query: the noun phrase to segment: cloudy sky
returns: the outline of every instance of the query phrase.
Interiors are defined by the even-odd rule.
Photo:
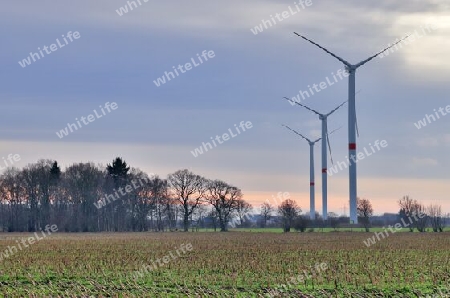
[[[294,31],[304,34],[352,63],[360,62],[408,33],[413,35],[409,42],[387,56],[373,60],[357,71],[357,111],[360,136],[357,141],[359,150],[384,139],[389,145],[358,163],[358,196],[372,200],[376,213],[398,211],[396,201],[406,194],[427,204],[439,203],[450,213],[450,157],[450,116],[442,116],[419,129],[413,124],[449,104],[450,46],[450,6],[446,0],[416,1],[313,1],[304,7],[291,1],[141,1],[132,9],[124,0],[92,1],[43,0],[39,1],[23,0],[4,3],[0,12],[2,49],[0,53],[1,77],[0,158],[19,153],[21,159],[15,166],[22,167],[41,158],[55,159],[64,166],[80,161],[106,164],[121,155],[131,166],[164,176],[184,167],[207,177],[221,179],[242,188],[246,199],[257,205],[280,192],[289,192],[305,211],[309,209],[309,149],[307,143],[279,125],[286,124],[310,137],[319,137],[321,127],[317,116],[282,99],[283,95],[291,98],[330,77],[343,67],[337,60],[293,34]],[[326,113],[347,99],[347,79],[343,78],[301,102]],[[347,105],[329,118],[329,130],[342,127],[330,137],[334,163],[347,160]],[[345,205],[348,213],[348,170],[343,170],[329,178],[329,211],[343,213]],[[253,127],[195,158],[191,151],[230,129],[234,132],[241,121],[252,123]],[[158,87],[153,82],[174,68],[189,62],[192,67]],[[94,109],[100,115],[62,138],[56,134],[83,117],[94,114]],[[320,148],[320,143],[316,147],[316,208],[321,211]],[[214,57],[200,63],[197,54],[213,51]],[[274,23],[257,34],[251,32],[264,21]],[[117,104],[117,109],[100,112],[107,102]],[[68,39],[68,32],[79,32],[78,39]],[[275,18],[286,10],[282,22]]]

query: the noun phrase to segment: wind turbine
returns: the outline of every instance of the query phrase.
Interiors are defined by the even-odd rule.
[[[316,139],[318,140],[312,141],[304,136],[298,132],[283,124],[281,125],[283,126],[290,130],[304,139],[309,143],[310,149],[310,218],[311,220],[315,220],[315,183],[314,164],[314,146],[321,138]]]
[[[314,163],[314,146],[318,141],[322,139],[323,138],[318,138],[317,140],[313,141],[312,141],[304,136],[298,132],[285,125],[281,125],[285,127],[300,136],[307,141],[310,147],[310,216],[311,220],[315,220],[315,184]],[[330,134],[334,133],[337,130],[341,128],[339,127],[331,132]],[[328,139],[328,134],[327,137]]]
[[[327,118],[345,104],[348,101],[345,101],[328,113],[326,114],[319,113],[319,112],[304,105],[297,102],[295,103],[309,110],[318,115],[322,123],[322,181],[322,202],[323,220],[327,220],[327,161],[327,146],[330,152],[331,161],[333,162],[330,144],[328,136]],[[286,96],[284,98],[289,100]]]
[[[352,64],[311,40],[295,32],[293,33],[316,46],[335,58],[344,64],[346,70],[349,74],[349,89],[348,122],[349,158],[352,160],[356,160],[356,109],[355,98],[356,76],[356,70],[373,59],[407,38],[408,36],[403,38],[386,48],[372,56],[356,64]],[[349,185],[350,217],[350,223],[356,224],[358,223],[357,214],[357,206],[356,202],[357,194],[357,179],[356,162],[349,162]]]

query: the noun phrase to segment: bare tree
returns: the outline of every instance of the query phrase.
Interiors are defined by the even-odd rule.
[[[205,199],[206,192],[207,188],[207,183],[206,179],[200,176],[193,173],[186,169],[182,170],[179,170],[172,174],[169,174],[167,179],[172,193],[174,197],[179,203],[183,211],[183,227],[185,232],[188,232],[189,228],[189,219],[191,215],[194,211]]]
[[[65,170],[63,177],[63,183],[69,206],[70,221],[67,222],[65,229],[72,232],[92,232],[96,230],[98,219],[98,212],[94,204],[102,193],[103,180],[105,172],[98,168],[92,163],[78,163],[72,165]]]
[[[261,227],[264,228],[267,226],[267,222],[271,217],[274,210],[274,207],[268,203],[266,202],[265,202],[261,205],[260,209],[262,221],[261,222]]]
[[[210,210],[207,216],[211,221],[212,226],[215,232],[217,231],[218,223],[218,216],[217,212],[213,206],[212,210]]]
[[[282,202],[278,208],[278,212],[282,219],[283,227],[284,232],[290,232],[290,230],[293,225],[295,220],[302,210],[301,209],[294,200],[288,199]]]
[[[195,214],[194,219],[195,217],[195,230],[198,232],[200,228],[204,228],[205,226],[205,218],[210,208],[209,209],[207,205],[199,205],[198,209],[197,207],[194,213]]]
[[[170,196],[167,180],[159,179],[157,175],[152,181],[153,185],[153,189],[155,196],[155,209],[157,220],[157,231],[163,231],[166,227],[170,229],[171,225],[172,209],[176,206],[170,206],[175,203]]]
[[[129,182],[126,187],[129,187],[127,195],[122,198],[122,205],[126,206],[129,211],[127,213],[130,225],[128,228],[134,231],[148,231],[149,228],[147,224],[149,213],[156,210],[158,201],[164,196],[167,186],[167,182],[157,176],[150,177],[145,173],[138,169],[132,168],[130,173],[128,174]],[[157,227],[159,223],[159,215],[157,212]]]
[[[370,224],[370,218],[373,214],[373,208],[371,202],[367,199],[360,199],[358,196],[357,201],[357,212],[359,219],[359,220],[363,225],[365,229],[366,232],[369,232]]]
[[[30,210],[29,225],[28,230],[34,231],[41,229],[51,221],[51,206],[55,197],[54,196],[56,190],[56,186],[59,180],[60,170],[56,161],[45,159],[40,159],[37,163],[29,164],[26,168],[22,170],[22,185],[24,185],[27,190],[27,194]]]
[[[25,201],[25,190],[21,181],[21,173],[19,169],[13,167],[7,168],[0,178],[0,188],[1,204],[7,208],[2,209],[2,213],[1,220],[7,219],[1,223],[3,226],[2,231],[15,232],[23,232],[27,230],[23,220]]]
[[[440,205],[438,205],[430,204],[427,210],[428,215],[431,222],[432,228],[434,232],[443,232],[444,224],[442,217],[442,209]]]
[[[227,231],[227,226],[234,212],[238,210],[239,206],[245,205],[243,203],[241,190],[236,187],[230,185],[225,182],[218,180],[209,181],[208,186],[208,194],[207,198],[209,202],[216,210],[219,221],[221,231],[223,232]]]
[[[407,195],[398,201],[398,202],[400,209],[400,213],[399,211],[400,216],[404,223],[407,220],[409,220],[416,214],[418,202],[417,201],[412,199]],[[410,230],[410,232],[413,232],[416,225],[415,221],[412,224],[408,226]]]
[[[38,162],[33,165],[37,175],[38,175],[38,215],[37,228],[41,229],[50,222],[50,214],[51,196],[52,176],[51,172],[52,170],[52,166],[56,163],[52,160],[39,159]]]
[[[426,230],[427,225],[429,217],[427,216],[426,212],[426,208],[424,205],[417,202],[415,206],[415,210],[413,214],[415,221],[417,230],[420,232],[425,232]]]
[[[245,220],[249,218],[252,210],[252,206],[249,203],[242,199],[239,199],[237,203],[237,205],[236,209],[240,224],[241,228],[245,223]]]

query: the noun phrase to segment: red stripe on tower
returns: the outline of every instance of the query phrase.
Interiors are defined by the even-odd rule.
[[[356,143],[349,143],[349,150],[356,150]]]
[[[316,184],[314,182],[310,182],[310,186],[314,186]]]
[[[327,169],[325,167],[323,170],[322,168],[322,173],[327,173]]]

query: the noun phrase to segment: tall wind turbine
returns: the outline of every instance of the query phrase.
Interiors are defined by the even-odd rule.
[[[285,125],[281,124],[283,126],[290,130],[304,139],[309,143],[310,149],[310,218],[311,220],[315,220],[315,183],[314,164],[314,145],[322,138],[318,138],[317,140],[312,141],[304,136],[298,132]]]
[[[356,64],[352,64],[311,40],[295,32],[293,33],[316,46],[332,56],[344,64],[347,72],[349,73],[349,89],[348,122],[349,158],[352,160],[356,160],[356,106],[355,102],[356,72],[357,69],[402,41],[408,37],[407,36],[372,56]],[[350,161],[349,168],[349,179],[350,223],[358,224],[357,213],[357,206],[356,202],[357,194],[357,178],[356,163]]]
[[[345,101],[328,113],[326,114],[319,113],[319,112],[304,105],[297,102],[295,103],[309,110],[318,115],[322,123],[322,182],[322,204],[323,220],[327,220],[327,172],[327,146],[330,152],[331,161],[333,162],[330,144],[328,136],[327,119],[328,117],[344,105],[348,101]],[[284,98],[289,100],[286,96]]]

